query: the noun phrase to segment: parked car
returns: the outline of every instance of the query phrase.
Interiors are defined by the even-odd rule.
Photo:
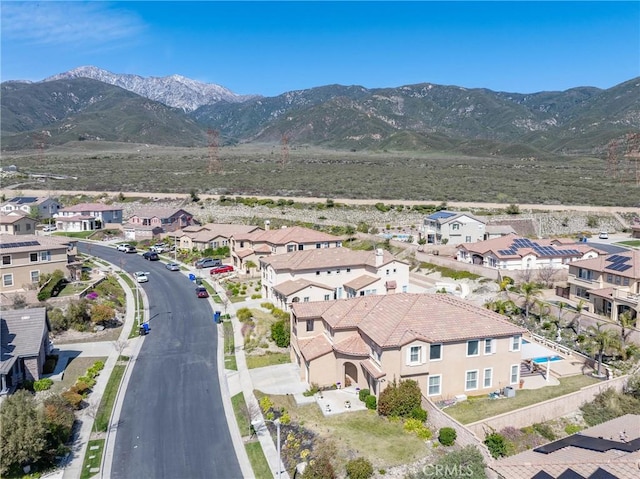
[[[180,266],[176,263],[168,263],[165,268],[171,271],[178,271],[180,270]]]
[[[222,261],[219,259],[204,258],[206,259],[201,259],[197,261],[196,260],[195,267],[198,269],[215,267],[220,266],[222,266]]]
[[[122,252],[126,252],[129,247],[131,247],[131,245],[124,243],[126,244],[118,244],[116,248],[117,250]]]
[[[128,245],[125,250],[124,252],[127,253],[137,253],[137,249],[134,246]]]
[[[45,232],[52,232],[57,230],[57,229],[56,225],[48,225],[43,228],[44,233]]]
[[[208,298],[209,296],[207,289],[203,286],[200,286],[196,287],[196,294],[198,298]]]
[[[157,253],[154,251],[147,251],[142,255],[144,259],[151,261],[157,261],[160,259],[158,253]]]
[[[167,244],[163,243],[158,243],[160,244],[153,245],[150,249],[150,250],[159,254],[165,252],[169,251],[169,247]]]
[[[211,275],[224,273],[233,272],[235,268],[231,265],[223,265],[211,269],[210,272]]]
[[[140,283],[148,282],[148,278],[147,273],[139,271],[134,273],[134,276],[137,282]]]
[[[609,238],[608,233],[607,231],[601,231],[599,234],[599,239],[607,239]]]

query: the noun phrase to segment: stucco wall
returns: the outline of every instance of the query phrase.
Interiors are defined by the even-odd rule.
[[[578,409],[584,404],[593,400],[596,395],[610,388],[620,392],[626,383],[628,376],[622,376],[617,378],[585,387],[576,392],[503,414],[467,425],[466,427],[478,437],[483,439],[487,432],[494,430],[498,431],[508,426],[519,428],[554,419],[570,413]]]

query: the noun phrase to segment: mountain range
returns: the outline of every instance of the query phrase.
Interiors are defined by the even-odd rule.
[[[331,85],[285,93],[275,97],[237,95],[222,86],[202,83],[177,75],[161,78],[116,74],[94,67],[82,67],[36,82],[6,81],[1,86],[2,150],[33,149],[36,139],[48,146],[86,139],[174,146],[204,146],[211,141],[210,131],[218,131],[220,145],[255,142],[309,144],[335,149],[368,150],[430,151],[464,155],[528,157],[532,156],[605,155],[610,141],[640,131],[640,77],[609,88],[577,87],[565,91],[522,94],[426,83],[389,88],[368,89],[360,86]]]

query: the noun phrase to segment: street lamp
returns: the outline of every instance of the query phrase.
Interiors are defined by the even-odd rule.
[[[281,478],[282,465],[281,460],[281,446],[280,431],[280,427],[281,423],[279,419],[271,420],[263,419],[263,423],[266,422],[271,422],[276,426],[277,434],[277,479]],[[260,420],[251,421],[257,431],[261,425]]]

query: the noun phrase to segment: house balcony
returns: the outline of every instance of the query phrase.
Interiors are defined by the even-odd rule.
[[[573,283],[580,286],[585,287],[589,289],[596,289],[600,287],[600,283],[599,280],[582,278],[571,274],[569,274],[567,280],[569,283]]]

